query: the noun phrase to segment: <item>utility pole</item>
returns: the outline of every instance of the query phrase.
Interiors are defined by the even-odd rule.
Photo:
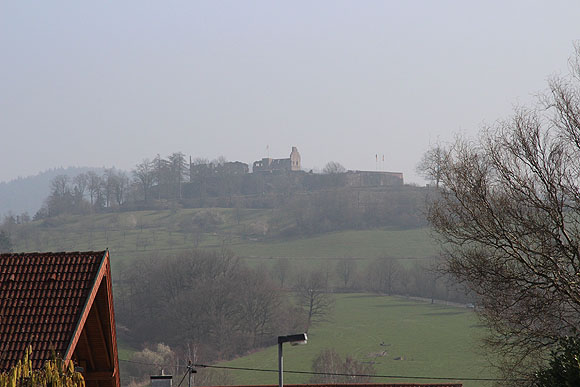
[[[191,361],[191,360],[189,360],[187,369],[188,371],[188,387],[192,387],[194,384],[192,384],[192,379],[194,383],[194,378],[193,374],[198,372],[193,368],[193,365]]]
[[[189,360],[188,365],[188,387],[190,387],[193,385],[191,384],[192,380],[191,365],[191,360]]]

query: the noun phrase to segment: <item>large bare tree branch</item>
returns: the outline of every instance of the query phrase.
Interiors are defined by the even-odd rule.
[[[550,92],[541,99],[542,106],[534,109],[518,108],[511,118],[484,130],[477,141],[458,139],[443,157],[436,160],[433,170],[437,171],[439,194],[429,205],[428,217],[447,257],[446,271],[452,274],[478,296],[481,304],[480,315],[494,333],[487,342],[503,353],[525,357],[535,356],[560,337],[576,330],[580,324],[580,67],[573,67],[572,76],[552,79],[549,83]],[[440,148],[434,147],[429,154],[436,154]],[[579,60],[574,60],[571,65],[578,66]]]

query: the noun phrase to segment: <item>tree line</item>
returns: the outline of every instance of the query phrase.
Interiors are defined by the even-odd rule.
[[[338,260],[333,264],[305,271],[290,259],[281,257],[269,267],[250,268],[227,250],[215,251],[193,250],[184,254],[169,256],[152,256],[141,258],[139,263],[121,268],[115,289],[118,338],[135,348],[144,348],[135,354],[133,361],[139,361],[140,357],[165,358],[164,352],[170,353],[171,360],[164,364],[174,364],[180,359],[192,358],[194,353],[198,360],[208,362],[227,359],[245,354],[254,349],[275,344],[278,335],[290,332],[308,332],[310,326],[332,318],[335,292],[372,292],[383,294],[421,297],[431,301],[442,300],[461,302],[473,302],[464,292],[432,270],[436,265],[431,261],[409,265],[387,256],[379,257],[362,267],[357,259],[348,257]],[[138,378],[149,368],[127,365],[127,374]],[[356,366],[352,359],[347,359],[345,367]],[[166,347],[161,348],[157,343],[163,343]]]
[[[118,293],[116,304],[120,335],[131,344],[140,345],[145,342],[163,342],[176,348],[194,344],[203,354],[203,358],[211,360],[228,358],[259,346],[270,344],[276,332],[304,328],[304,320],[294,306],[290,305],[278,288],[270,281],[266,272],[248,268],[229,251],[210,252],[199,250],[194,250],[184,254],[172,256],[142,258],[138,265],[132,265],[121,272],[116,288]]]
[[[165,159],[158,155],[152,160],[146,159],[136,165],[130,173],[112,168],[105,169],[102,174],[92,171],[79,174],[71,178],[67,175],[59,175],[52,179],[50,185],[50,193],[41,209],[33,216],[35,220],[63,214],[80,214],[116,210],[126,207],[130,204],[134,206],[139,203],[148,202],[153,199],[153,191],[155,186],[155,194],[157,199],[168,199],[179,200],[182,196],[182,186],[188,179],[189,164],[182,152],[174,152]]]
[[[272,265],[270,272],[271,277],[280,288],[291,290],[299,289],[306,282],[310,288],[331,293],[362,292],[422,298],[434,302],[449,302],[463,304],[476,304],[476,298],[463,287],[455,281],[451,275],[441,272],[439,268],[442,262],[440,257],[435,256],[422,259],[401,259],[384,254],[373,259],[359,259],[349,256],[340,259],[332,260],[333,264],[326,264],[306,275],[300,271],[299,265],[289,258],[279,258]],[[311,277],[317,278],[314,282]],[[314,286],[313,282],[319,285]]]
[[[310,326],[332,318],[335,292],[372,292],[380,294],[401,295],[460,302],[473,302],[471,298],[435,271],[436,262],[432,260],[408,265],[399,260],[386,256],[378,257],[363,267],[357,259],[348,257],[338,260],[333,264],[305,271],[289,258],[278,258],[268,270],[263,267],[253,269],[245,265],[229,251],[213,252],[194,250],[185,254],[161,257],[153,256],[141,259],[139,264],[122,269],[116,285],[116,309],[119,338],[134,347],[143,349],[135,353],[130,363],[124,365],[126,378],[138,380],[148,373],[158,371],[152,364],[184,364],[185,360],[194,358],[201,362],[229,359],[257,348],[275,344],[277,335],[308,330]],[[312,365],[316,371],[346,373],[351,372],[368,374],[374,371],[349,357],[339,361],[336,352],[325,350]],[[218,384],[232,381],[227,374],[203,371],[199,376],[199,383]],[[357,381],[342,377],[319,377],[311,381]]]
[[[150,257],[141,259],[138,265],[132,265],[123,270],[116,284],[116,309],[119,337],[125,342],[135,347],[140,347],[145,343],[163,343],[182,355],[194,349],[199,359],[210,361],[230,358],[260,347],[274,344],[277,335],[298,331],[307,331],[309,325],[319,320],[329,310],[319,304],[321,300],[329,300],[325,290],[307,299],[314,299],[317,304],[314,308],[308,308],[306,302],[290,297],[270,280],[268,273],[263,270],[248,268],[229,251],[210,252],[199,250],[194,250],[185,254],[163,257]]]
[[[66,214],[83,214],[103,212],[166,208],[173,206],[193,208],[206,207],[279,208],[291,211],[297,208],[311,207],[318,210],[318,214],[307,219],[300,215],[296,217],[298,229],[338,229],[383,226],[386,218],[399,225],[414,227],[425,223],[422,213],[423,194],[414,187],[385,187],[375,190],[368,188],[349,189],[346,179],[345,168],[335,162],[328,163],[321,174],[301,172],[285,173],[233,173],[228,168],[218,169],[219,173],[209,173],[209,168],[200,168],[204,173],[190,174],[190,168],[199,165],[224,165],[227,161],[223,156],[211,162],[198,158],[190,163],[182,152],[175,152],[164,158],[158,155],[153,159],[146,159],[136,165],[129,173],[113,168],[104,169],[102,173],[91,171],[73,176],[59,175],[51,180],[49,194],[42,207],[34,216],[35,220]]]

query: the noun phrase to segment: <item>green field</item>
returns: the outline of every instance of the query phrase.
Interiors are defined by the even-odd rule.
[[[425,259],[437,254],[436,244],[429,238],[429,229],[394,230],[390,229],[352,230],[322,234],[301,238],[279,238],[265,233],[273,210],[193,209],[145,211],[52,218],[45,222],[35,222],[23,226],[18,230],[15,251],[62,251],[110,249],[114,277],[124,268],[129,268],[144,256],[174,254],[194,248],[196,236],[182,225],[192,218],[210,212],[218,221],[207,231],[197,235],[198,247],[210,249],[229,248],[251,266],[269,267],[281,257],[287,257],[304,271],[334,264],[334,260],[349,256],[360,260],[359,270],[377,256],[385,255],[409,262]],[[471,310],[390,297],[358,294],[337,295],[336,306],[330,321],[311,327],[309,345],[285,348],[286,370],[310,370],[313,358],[324,348],[334,348],[344,355],[349,354],[364,362],[374,362],[377,374],[388,375],[447,377],[492,377],[483,356],[478,354],[478,336],[484,333]],[[277,369],[277,349],[273,347],[223,364],[232,366]],[[237,383],[277,383],[277,374],[233,371]],[[439,380],[418,380],[384,378],[375,382],[436,382]],[[288,374],[285,379],[289,383],[307,382],[308,376]],[[120,344],[120,353],[124,359],[129,359],[133,350]],[[465,386],[483,386],[483,382],[466,382]]]
[[[284,240],[255,243],[242,242],[235,245],[235,250],[239,255],[265,257],[330,258],[340,258],[345,256],[360,257],[376,257],[382,254],[386,254],[392,257],[405,258],[424,258],[433,255],[436,248],[430,239],[426,229],[397,230],[372,229],[372,230],[333,232],[311,237],[292,240]]]
[[[438,249],[430,239],[428,229],[393,230],[389,229],[355,230],[328,233],[304,238],[279,238],[261,235],[258,231],[267,229],[272,210],[240,210],[238,223],[234,209],[183,209],[174,211],[141,211],[83,216],[66,216],[50,219],[46,222],[36,222],[20,227],[14,251],[63,251],[110,249],[114,272],[120,262],[125,265],[148,254],[176,254],[195,247],[195,236],[180,224],[201,213],[211,211],[220,222],[211,229],[198,235],[199,247],[213,249],[224,247],[230,249],[251,265],[268,265],[279,257],[293,258],[302,265],[313,266],[326,265],[328,260],[339,259],[347,256],[359,258],[364,261],[383,255],[404,259],[421,259],[434,255]]]
[[[343,355],[350,354],[359,361],[373,362],[377,375],[420,376],[448,378],[489,378],[494,376],[491,370],[487,369],[484,356],[478,353],[479,344],[478,337],[484,333],[484,329],[478,325],[476,317],[470,309],[426,303],[401,298],[361,294],[338,295],[331,321],[313,326],[310,331],[308,344],[304,346],[284,346],[285,370],[310,371],[313,359],[322,349],[333,348]],[[277,348],[275,346],[219,365],[267,369],[277,369]],[[277,384],[277,374],[247,371],[230,371],[238,384]],[[373,382],[410,383],[436,383],[442,380],[375,378]],[[310,378],[304,375],[285,374],[285,383],[304,383]],[[464,386],[484,386],[492,384],[480,381],[464,381]]]

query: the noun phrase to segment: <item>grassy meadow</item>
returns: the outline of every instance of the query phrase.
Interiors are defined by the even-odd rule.
[[[287,258],[304,271],[334,264],[334,260],[349,256],[359,259],[359,270],[377,256],[385,255],[409,262],[425,259],[437,253],[436,245],[430,239],[428,229],[396,230],[392,229],[352,230],[322,234],[308,237],[280,238],[266,237],[272,218],[280,225],[280,218],[270,210],[240,209],[180,209],[160,211],[141,211],[83,216],[65,216],[18,226],[15,251],[65,251],[110,249],[111,255],[113,276],[137,263],[141,257],[153,254],[159,256],[179,253],[195,247],[211,249],[229,248],[250,265],[269,268],[281,257]],[[377,374],[388,375],[447,377],[492,377],[491,371],[487,369],[484,357],[478,353],[478,336],[484,333],[470,309],[428,303],[402,298],[362,294],[339,294],[330,320],[310,328],[308,346],[285,346],[285,366],[287,370],[311,370],[312,361],[323,348],[334,348],[343,355],[349,354],[361,361],[374,363]],[[272,347],[222,364],[240,367],[277,369],[277,348]],[[237,383],[277,383],[277,374],[232,371]],[[191,227],[192,219],[209,218],[213,222],[201,233]],[[373,380],[377,382],[437,382],[437,380],[384,378]],[[309,376],[288,374],[285,378],[287,383],[307,382]],[[120,357],[128,360],[134,350],[119,343]],[[485,386],[485,382],[465,382],[464,386]]]
[[[17,234],[15,251],[61,251],[98,250],[109,248],[114,272],[120,263],[125,266],[147,254],[163,255],[176,254],[195,247],[213,249],[226,248],[231,250],[251,265],[269,265],[280,257],[292,258],[306,268],[327,265],[329,260],[335,260],[348,256],[360,259],[363,267],[366,261],[382,255],[403,259],[423,259],[435,254],[437,246],[430,240],[428,229],[413,229],[403,230],[387,229],[351,230],[321,234],[309,237],[279,238],[265,237],[272,217],[272,210],[236,209],[181,209],[158,211],[140,211],[82,216],[73,215],[58,217],[21,226]],[[210,213],[216,224],[208,226],[206,232],[192,232],[188,224],[193,218],[206,216]]]
[[[343,356],[348,354],[361,362],[373,362],[377,375],[416,376],[451,378],[492,378],[494,373],[487,368],[484,356],[478,351],[479,345],[478,337],[484,333],[484,329],[479,326],[475,315],[471,309],[427,303],[403,298],[362,294],[343,294],[337,296],[335,308],[330,320],[311,327],[308,344],[301,346],[284,345],[284,366],[286,370],[310,371],[313,360],[320,351],[326,348],[334,348]],[[270,369],[277,369],[277,346],[272,347],[228,362],[219,363],[226,366]],[[277,384],[277,373],[242,371],[229,371],[239,384]],[[373,382],[410,383],[438,383],[442,380],[377,378]],[[285,383],[302,383],[308,381],[309,375],[285,374]],[[484,386],[492,384],[480,381],[462,381],[465,386]]]

